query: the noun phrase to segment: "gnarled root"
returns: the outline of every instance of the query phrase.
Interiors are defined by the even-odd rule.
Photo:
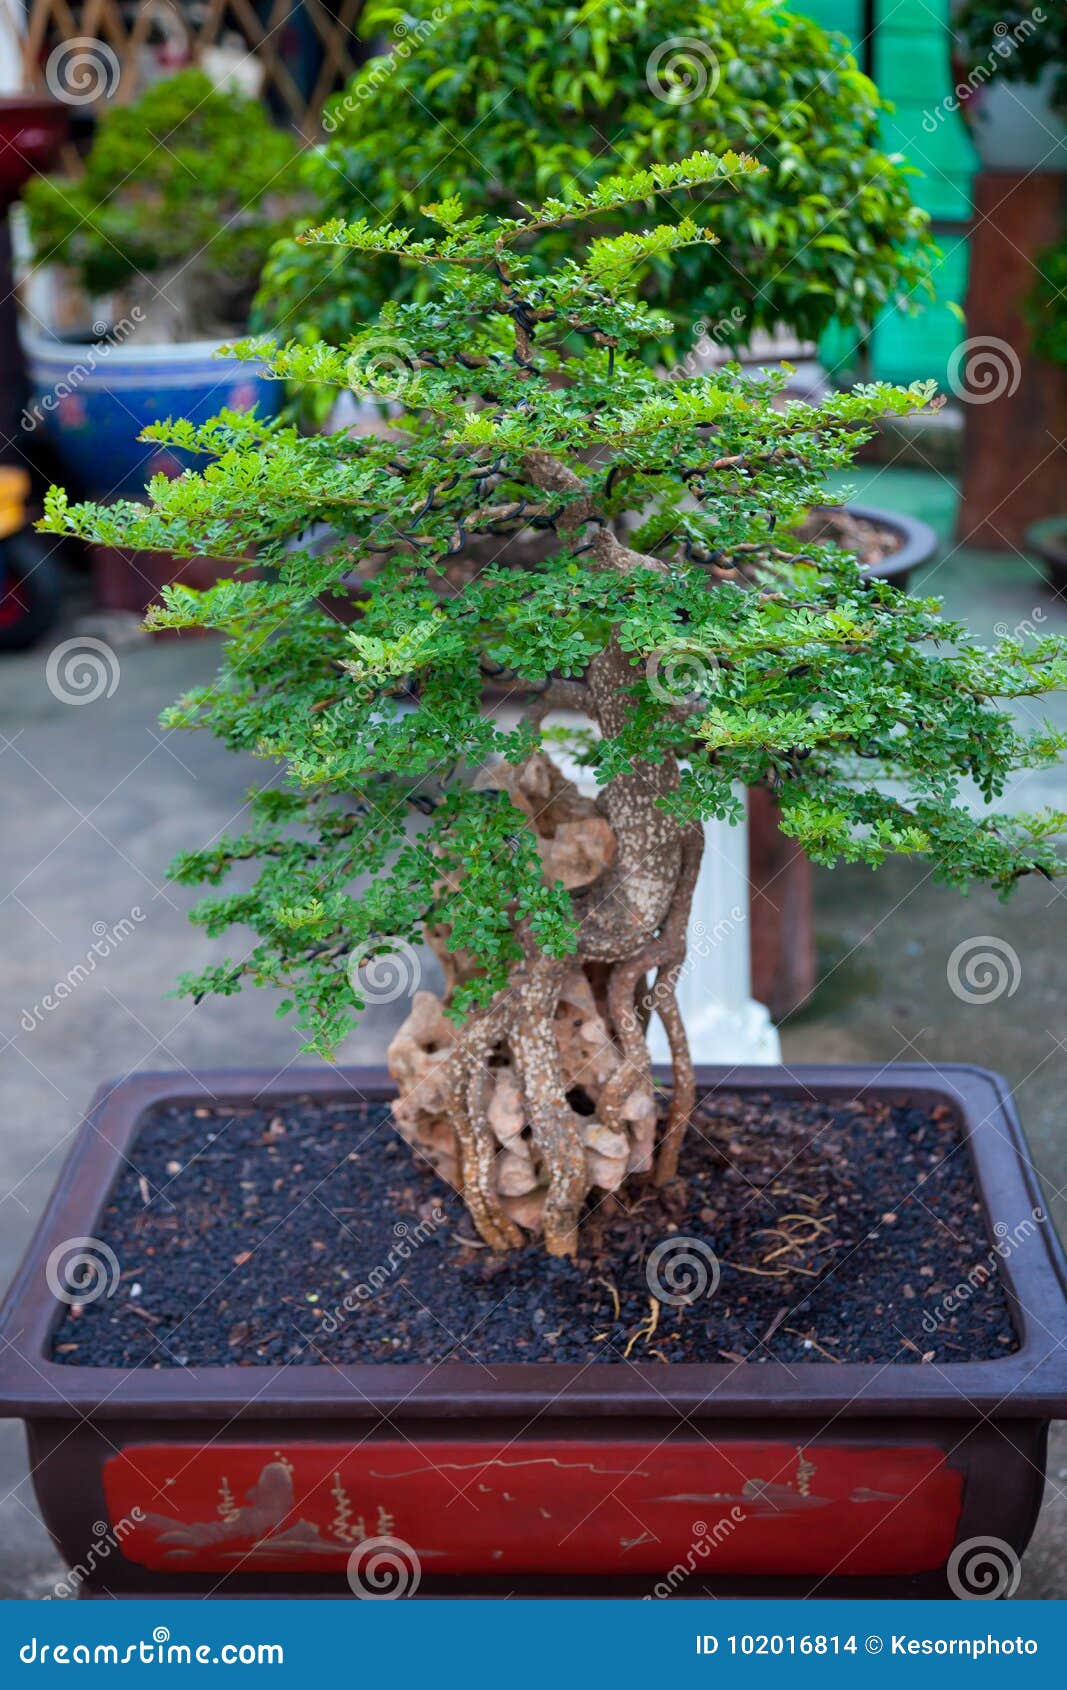
[[[444,1002],[429,992],[417,993],[411,1014],[390,1045],[388,1060],[400,1093],[393,1110],[396,1127],[417,1152],[462,1193],[479,1234],[496,1250],[512,1246],[514,1225],[543,1234],[550,1254],[573,1254],[581,1209],[590,1192],[618,1189],[637,1160],[647,1167],[655,1121],[655,1096],[639,1088],[614,1130],[603,1124],[596,1103],[622,1058],[588,974],[571,958],[563,962],[537,957],[498,995],[478,1023],[476,1040],[469,1041],[470,1022],[459,1032],[448,1019]]]
[[[524,933],[525,956],[506,987],[458,1029],[446,1014],[447,998],[477,971],[477,960],[447,950],[447,934],[433,930],[427,937],[446,965],[446,998],[420,991],[387,1056],[399,1093],[393,1116],[404,1138],[461,1192],[479,1235],[495,1250],[514,1248],[528,1231],[541,1231],[550,1254],[575,1255],[581,1211],[589,1195],[617,1190],[630,1174],[654,1172],[658,1184],[674,1176],[681,1140],[695,1100],[692,1066],[675,994],[704,834],[698,825],[664,834],[661,811],[650,816],[650,805],[672,775],[659,769],[624,776],[597,801],[582,796],[541,753],[517,769],[494,770],[488,780],[505,788],[536,834],[547,878],[572,888],[579,920],[577,956],[547,958]],[[667,1126],[658,1153],[656,1092],[645,1034],[649,1009],[660,1014],[668,1035],[674,1067],[674,1092]],[[638,1004],[638,990],[651,970],[657,970],[651,993]]]
[[[510,1045],[527,1110],[529,1126],[548,1178],[542,1218],[545,1245],[551,1255],[576,1254],[579,1215],[590,1186],[581,1134],[581,1120],[567,1102],[554,1023],[565,965],[539,956],[528,963],[518,987],[511,1019]]]
[[[452,1117],[458,1151],[457,1166],[459,1189],[480,1236],[494,1249],[501,1250],[520,1246],[524,1235],[503,1208],[494,1178],[497,1145],[488,1119],[493,1087],[489,1062],[496,1040],[491,1011],[468,1024],[450,1061]]]

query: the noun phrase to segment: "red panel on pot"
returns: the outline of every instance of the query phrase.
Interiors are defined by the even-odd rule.
[[[131,1445],[104,1465],[104,1484],[111,1522],[126,1559],[158,1571],[344,1571],[359,1544],[384,1535],[411,1548],[424,1575],[464,1573],[678,1574],[913,1573],[943,1566],[954,1543],[963,1481],[937,1447],[848,1445],[689,1440],[582,1442],[556,1439],[504,1443],[371,1441],[354,1444],[291,1442],[278,1449],[263,1443]]]

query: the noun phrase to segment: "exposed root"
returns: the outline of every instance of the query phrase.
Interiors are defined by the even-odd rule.
[[[630,1174],[654,1172],[659,1184],[675,1175],[681,1138],[696,1101],[692,1065],[675,994],[704,834],[698,825],[681,830],[657,803],[678,784],[674,760],[638,767],[612,780],[595,800],[581,795],[542,751],[517,768],[501,764],[479,782],[505,791],[536,836],[546,879],[571,890],[578,934],[576,957],[548,958],[519,923],[524,958],[503,990],[458,1030],[445,1013],[449,996],[478,972],[478,959],[450,951],[448,930],[430,926],[426,934],[445,971],[445,998],[416,993],[411,1014],[389,1048],[389,1066],[398,1084],[395,1124],[420,1155],[461,1192],[480,1238],[496,1251],[516,1248],[530,1232],[542,1232],[549,1254],[576,1255],[582,1211],[592,1192],[618,1190]],[[531,722],[561,704],[587,709],[604,732],[617,732],[634,676],[630,658],[613,643],[591,663],[583,682],[552,683],[531,708]],[[662,1144],[657,1148],[657,1103],[646,1034],[649,1012],[661,1014],[675,1067],[672,1102]],[[652,992],[637,993],[654,970]]]
[[[659,1301],[653,1295],[650,1299],[650,1312],[644,1323],[636,1329],[631,1336],[623,1353],[623,1358],[628,1360],[636,1343],[643,1339],[647,1349],[649,1339],[654,1336],[658,1326],[661,1308]]]
[[[479,1235],[496,1251],[517,1247],[524,1241],[521,1231],[502,1208],[494,1182],[496,1143],[488,1119],[491,1080],[487,1065],[495,1040],[492,1019],[489,1015],[466,1027],[462,1044],[452,1057],[453,1070],[451,1089],[452,1115],[458,1150],[459,1189]]]
[[[840,1365],[842,1358],[834,1355],[813,1338],[797,1329],[785,1326],[782,1330],[802,1339],[806,1347],[812,1348],[830,1362]]]
[[[517,990],[511,1021],[509,1044],[525,1099],[528,1124],[546,1169],[548,1183],[542,1216],[545,1246],[550,1254],[563,1256],[577,1254],[579,1216],[589,1189],[580,1119],[567,1103],[554,1027],[565,964],[538,956],[528,963]]]
[[[595,1282],[604,1286],[607,1290],[612,1299],[614,1315],[614,1318],[617,1322],[621,1316],[621,1304],[618,1291],[614,1284],[608,1279],[601,1277]]]
[[[681,1145],[696,1102],[695,1080],[688,1041],[676,998],[677,980],[686,957],[687,932],[693,897],[703,855],[704,837],[702,826],[694,825],[684,831],[680,869],[673,902],[664,931],[667,953],[658,973],[654,990],[654,1006],[666,1031],[672,1062],[673,1084],[668,1124],[656,1159],[655,1182],[661,1186],[676,1178]]]

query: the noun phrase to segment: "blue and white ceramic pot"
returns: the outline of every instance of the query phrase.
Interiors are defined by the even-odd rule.
[[[147,425],[174,416],[204,423],[224,407],[241,411],[256,409],[261,418],[276,415],[283,401],[283,384],[266,378],[262,366],[217,354],[218,341],[208,340],[171,344],[117,344],[113,338],[94,343],[60,339],[23,324],[22,340],[31,394],[22,423],[30,434],[40,430],[78,491],[97,499],[140,496],[149,478],[158,473],[177,474],[194,462],[190,455],[137,438]]]

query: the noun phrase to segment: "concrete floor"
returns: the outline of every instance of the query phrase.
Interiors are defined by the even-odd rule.
[[[138,1068],[189,1070],[240,1062],[279,1071],[298,1061],[299,1040],[291,1026],[274,1018],[268,994],[248,995],[198,1008],[164,995],[178,971],[204,962],[211,948],[187,927],[183,914],[194,895],[164,884],[163,871],[173,852],[240,825],[244,791],[262,770],[236,761],[206,737],[160,734],[157,713],[180,689],[211,677],[217,656],[210,640],[119,644],[112,633],[120,678],[111,696],[80,707],[59,701],[46,685],[47,650],[0,661],[0,897],[4,942],[0,982],[0,1064],[4,1078],[0,1133],[0,1285],[8,1281],[48,1194],[83,1106],[103,1078]],[[1008,907],[982,891],[965,900],[910,865],[892,865],[876,877],[857,868],[818,876],[820,986],[812,1003],[782,1030],[786,1060],[888,1060],[914,1058],[979,1062],[1008,1074],[1060,1227],[1065,1224],[1067,1045],[1061,994],[1066,905],[1060,888],[1028,884]],[[910,470],[872,470],[852,479],[858,500],[908,509],[933,521],[947,539],[940,557],[914,586],[938,595],[982,637],[1028,624],[1039,632],[1067,632],[1067,609],[1050,599],[1036,566],[1022,556],[957,551],[948,543],[955,495],[943,478]],[[37,1515],[19,1426],[0,1425],[0,1597],[45,1596],[62,1571]],[[1054,1438],[1046,1502],[1018,1595],[1067,1596],[1067,1438]],[[1014,948],[1021,964],[1017,991],[991,1004],[963,1002],[947,986],[946,960],[959,941],[987,934]],[[86,956],[93,939],[125,919],[133,929],[70,998],[50,1013],[39,1009],[45,994]],[[402,1004],[373,1010],[342,1056],[379,1062]],[[1015,805],[1067,804],[1067,773],[1023,781],[1010,797]],[[72,592],[72,614],[85,609],[83,587]],[[1048,712],[1067,725],[1067,697]]]

